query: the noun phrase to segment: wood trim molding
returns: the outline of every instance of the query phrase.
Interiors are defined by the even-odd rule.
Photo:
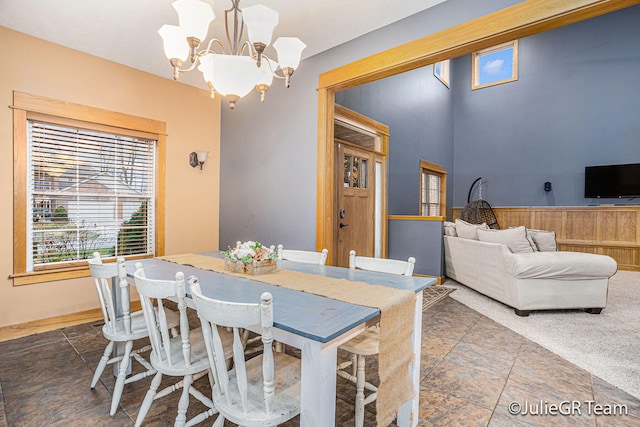
[[[640,3],[638,0],[526,0],[512,6],[396,47],[373,55],[321,74],[319,80],[319,87],[342,90],[445,60],[457,57],[500,44],[581,21]]]
[[[316,213],[316,248],[330,247],[333,237],[335,203],[333,199],[334,185],[332,177],[335,155],[333,148],[333,132],[335,92],[350,88],[421,67],[510,41],[578,22],[637,4],[640,0],[526,0],[512,6],[439,32],[373,55],[329,71],[319,76],[318,99],[318,155]],[[329,253],[328,264],[332,260]]]
[[[57,123],[77,125],[87,123],[86,128],[115,130],[124,129],[129,133],[156,140],[156,216],[155,220],[156,234],[156,255],[164,255],[165,247],[165,189],[166,155],[166,126],[164,122],[129,115],[14,91],[13,107],[14,182],[13,197],[13,273],[9,276],[15,286],[86,277],[90,275],[85,262],[80,265],[69,264],[64,267],[28,272],[26,259],[27,249],[27,163],[27,121],[35,117]],[[134,256],[127,259],[143,258],[145,256]]]
[[[126,114],[49,98],[38,96],[16,91],[14,91],[14,103],[12,107],[17,109],[59,117],[121,128],[130,130],[148,132],[154,134],[166,135],[166,123],[161,121],[134,116]]]
[[[615,259],[618,264],[618,269],[640,271],[640,206],[629,205],[625,206],[593,206],[569,207],[491,207],[501,229],[523,225],[528,228],[555,231],[558,250],[593,253],[610,256]],[[459,217],[460,208],[453,208],[453,218]]]
[[[103,318],[101,309],[97,308],[60,316],[59,316],[13,325],[0,328],[0,342],[18,338],[38,333],[48,332],[57,329],[95,321],[102,320]],[[131,311],[137,311],[141,309],[140,300],[131,301],[130,305]]]
[[[351,122],[364,125],[368,128],[373,130],[379,134],[389,135],[389,127],[383,124],[352,110],[338,104],[335,104],[335,110],[334,114],[336,119],[341,118],[349,122]]]
[[[444,222],[447,218],[443,216],[422,216],[400,215],[389,215],[387,220],[395,220],[418,221],[439,221]]]

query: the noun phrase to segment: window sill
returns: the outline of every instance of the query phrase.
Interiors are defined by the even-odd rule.
[[[90,272],[87,266],[78,267],[52,270],[22,273],[16,273],[9,276],[10,279],[13,279],[13,285],[17,286],[41,283],[62,280],[86,277],[90,277]]]
[[[89,268],[86,264],[82,266],[59,268],[48,270],[41,270],[33,272],[15,273],[10,275],[9,278],[13,280],[13,286],[18,286],[34,284],[71,279],[86,277],[90,277],[90,272]],[[127,261],[153,257],[153,255],[140,255],[127,257]]]

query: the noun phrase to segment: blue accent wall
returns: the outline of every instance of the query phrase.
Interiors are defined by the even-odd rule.
[[[451,90],[447,89],[433,75],[431,66],[392,77],[337,94],[338,103],[388,125],[390,129],[389,185],[389,214],[408,215],[416,214],[419,201],[419,160],[423,159],[440,164],[447,169],[447,207],[466,205],[470,186],[476,178],[482,177],[482,198],[495,206],[577,206],[595,204],[638,204],[638,199],[584,199],[584,166],[640,162],[640,5],[519,40],[519,72],[517,81],[471,91],[471,55],[457,58],[451,62]],[[479,188],[476,184],[470,200],[479,198]],[[545,193],[543,184],[549,181],[553,190]]]
[[[584,166],[640,162],[640,5],[519,40],[519,81],[472,91],[470,87],[471,77],[471,57],[467,56],[455,59],[452,64],[452,83],[454,102],[454,166],[452,176],[454,206],[464,206],[471,183],[478,177],[483,176],[482,198],[495,206],[575,206],[595,204],[638,204],[639,200],[601,199],[584,199]],[[552,192],[544,192],[545,181],[552,182]],[[474,191],[472,200],[478,197],[478,192]]]
[[[521,0],[493,0],[489,2],[473,0],[449,0],[436,6],[302,61],[299,69],[295,71],[290,88],[285,89],[280,81],[275,81],[267,93],[265,103],[261,105],[258,93],[253,93],[240,100],[232,112],[223,102],[221,118],[220,234],[219,247],[225,248],[239,240],[257,240],[268,245],[281,243],[290,248],[315,249],[316,231],[316,217],[318,106],[317,86],[320,74],[379,52],[414,40],[518,3]],[[417,206],[417,155],[410,167],[411,175],[408,179],[415,202],[402,201],[407,205]],[[421,137],[417,135],[405,138],[410,141]],[[443,158],[451,158],[451,153],[442,153]],[[416,122],[425,118],[415,114]],[[394,182],[400,185],[401,181],[394,177]],[[398,208],[390,212],[402,213]],[[422,73],[430,74],[429,68]]]
[[[356,111],[389,126],[389,155],[388,176],[389,194],[388,211],[390,215],[420,215],[420,160],[424,159],[440,165],[449,171],[453,170],[453,108],[451,91],[433,75],[433,66],[428,66],[374,82],[336,94],[336,103]],[[451,206],[452,199],[446,205]]]

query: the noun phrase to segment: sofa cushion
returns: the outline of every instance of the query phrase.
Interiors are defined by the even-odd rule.
[[[462,220],[456,218],[455,222],[455,226],[456,232],[458,237],[468,239],[474,240],[478,240],[477,229],[488,229],[487,223],[477,224],[472,224]]]
[[[444,235],[450,236],[452,237],[456,237],[458,236],[456,230],[455,223],[453,222],[445,221],[444,224]]]
[[[536,250],[542,252],[553,252],[557,251],[557,246],[556,235],[554,231],[550,231],[531,229],[527,229],[527,235],[534,243]]]
[[[617,263],[609,256],[585,253],[557,251],[559,252],[540,252],[512,255],[505,258],[505,266],[508,273],[519,279],[553,279],[574,280],[598,278],[610,278],[617,270]]]
[[[485,242],[505,244],[513,253],[530,253],[534,251],[529,242],[526,235],[526,230],[524,226],[517,227],[503,230],[477,230],[478,239]]]

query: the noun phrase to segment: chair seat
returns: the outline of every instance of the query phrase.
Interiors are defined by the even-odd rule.
[[[104,325],[102,329],[103,334],[106,339],[117,342],[124,342],[143,338],[148,336],[148,331],[142,309],[131,313],[131,334],[126,334],[122,318],[118,318],[115,322],[115,333],[110,330],[107,324]],[[179,326],[179,314],[171,310],[166,310],[167,320],[167,324],[169,328],[173,328]]]
[[[339,346],[339,348],[353,354],[368,356],[377,354],[379,350],[379,344],[380,330],[378,326],[374,326],[369,328],[364,332],[360,334],[343,344]]]
[[[198,328],[190,330],[191,353],[191,364],[188,368],[184,362],[182,340],[180,336],[175,337],[170,339],[170,349],[171,359],[173,364],[170,364],[168,359],[161,360],[153,350],[150,357],[151,365],[159,372],[166,375],[179,376],[192,375],[205,370],[209,369],[209,361],[202,333],[201,328]],[[225,353],[225,357],[232,357],[232,351],[231,344],[233,341],[233,334],[225,330],[221,330],[220,335],[225,347],[229,344],[229,354]]]
[[[282,353],[274,353],[275,377],[276,379],[272,413],[266,416],[263,397],[264,392],[262,371],[263,367],[262,354],[246,361],[246,371],[248,380],[247,413],[241,413],[237,405],[229,405],[226,397],[220,395],[217,386],[214,390],[213,397],[216,408],[228,420],[236,424],[248,427],[254,426],[273,425],[281,424],[299,413],[300,409],[300,396],[301,362],[298,358]],[[230,402],[239,402],[240,398],[235,379],[236,373],[234,369],[229,372],[229,381],[233,386],[229,388]]]

